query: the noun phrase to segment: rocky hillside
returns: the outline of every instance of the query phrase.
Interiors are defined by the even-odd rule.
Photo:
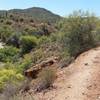
[[[39,93],[33,93],[31,89],[30,91],[34,97],[35,100],[99,100],[100,96],[100,78],[99,80],[100,72],[100,47],[97,48],[93,49],[86,52],[82,54],[76,59],[74,63],[73,63],[67,67],[62,69],[59,69],[57,72],[57,78],[53,85],[54,86],[53,89],[44,91]],[[27,96],[29,97],[28,93]]]
[[[56,23],[59,22],[60,18],[61,19],[63,18],[61,17],[60,16],[53,13],[43,8],[33,7],[34,8],[22,9],[14,9],[6,11],[0,11],[0,34],[2,34],[2,33],[2,29],[4,33],[3,34],[4,35],[8,32],[4,32],[5,31],[8,30],[10,35],[10,33],[13,33],[19,35],[23,35],[21,34],[28,35],[40,35],[38,36],[45,35],[51,35],[49,34],[54,33],[58,30],[56,26]],[[7,37],[7,41],[9,39],[8,35]]]
[[[3,11],[0,18],[0,39],[5,45],[0,51],[0,62],[4,63],[0,69],[0,100],[22,100],[23,96],[25,100],[84,100],[95,100],[99,93],[100,95],[100,90],[98,86],[100,86],[99,77],[98,79],[100,68],[99,69],[100,48],[92,49],[100,45],[100,20],[98,17],[80,11],[73,14],[66,18],[64,18],[56,23],[55,19],[53,16],[54,23],[51,19],[52,13],[44,9],[38,8],[30,8],[23,10],[17,10]],[[93,94],[94,90],[93,89],[97,87],[96,94]],[[92,94],[93,96],[93,99],[87,97]],[[91,90],[88,94],[87,88]],[[37,15],[37,19],[34,18],[35,14]],[[42,19],[45,18],[45,21]],[[94,76],[94,80],[92,80],[93,78]],[[94,82],[98,81],[98,83]],[[26,97],[28,94],[28,98]],[[83,54],[80,56],[78,55]],[[71,64],[71,66],[68,65]],[[82,99],[85,98],[87,99]]]
[[[6,11],[0,11],[0,17],[5,17],[9,16],[7,17],[11,16],[15,16],[13,17],[20,16],[28,18],[31,18],[35,21],[45,22],[54,23],[60,20],[62,18],[60,16],[53,13],[48,10],[44,9],[45,8],[34,7],[33,8],[23,9],[14,9]]]

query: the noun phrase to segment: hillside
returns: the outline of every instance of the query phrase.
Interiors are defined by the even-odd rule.
[[[87,87],[91,88],[90,84],[96,80],[92,80],[92,77],[96,78],[99,74],[99,64],[100,48],[95,48],[100,46],[100,19],[97,17],[90,14],[86,12],[81,12],[79,11],[72,14],[65,18],[57,20],[59,16],[54,14],[47,10],[40,8],[30,8],[28,9],[22,9],[24,10],[17,9],[6,11],[1,11],[0,22],[0,43],[1,41],[0,55],[0,100],[22,100],[22,98],[27,99],[34,100],[67,100],[65,99],[72,100],[84,100],[83,97],[86,97],[87,100],[89,98],[85,96],[91,95],[92,91],[88,92],[91,94],[87,94]],[[97,79],[98,83],[99,83],[98,77]],[[95,97],[98,94],[94,94]],[[97,91],[100,89],[98,87]],[[95,86],[99,86],[98,84]]]
[[[56,26],[57,22],[58,22],[63,18],[58,15],[54,14],[51,12],[43,8],[33,7],[34,8],[22,9],[24,10],[20,9],[14,9],[6,11],[0,11],[0,32],[1,30],[0,35],[2,32],[2,30],[6,31],[5,29],[6,27],[6,29],[12,31],[9,33],[13,33],[12,32],[18,35],[23,35],[21,34],[28,35],[36,35],[34,36],[39,35],[37,36],[46,35],[51,35],[49,34],[54,33],[58,30]],[[7,40],[9,40],[9,37],[7,37]],[[7,32],[3,32],[5,33]],[[2,34],[4,35],[6,34]]]
[[[59,69],[57,73],[57,79],[54,83],[54,86],[55,88],[41,93],[33,94],[35,98],[35,100],[99,100],[100,96],[100,77],[99,79],[100,73],[100,47],[93,49],[86,52],[80,55],[75,61],[75,62],[68,66],[67,68]]]
[[[43,8],[35,7],[31,8],[25,9],[14,9],[6,11],[0,11],[0,16],[3,17],[8,16],[8,17],[12,15],[15,17],[18,16],[29,18],[31,18],[35,21],[45,22],[54,23],[60,20],[62,18],[60,16],[53,13]]]

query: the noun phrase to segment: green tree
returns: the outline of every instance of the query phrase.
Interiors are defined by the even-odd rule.
[[[8,40],[13,33],[14,32],[12,28],[9,26],[8,26],[4,25],[6,26],[1,26],[0,29],[0,38],[2,41],[7,43]]]
[[[31,50],[37,46],[38,42],[37,38],[34,36],[22,36],[21,39],[21,49],[23,54],[26,53],[30,52]]]
[[[0,61],[5,62],[10,62],[14,61],[14,57],[19,53],[19,51],[17,48],[10,46],[6,46],[8,47],[5,47],[1,49],[0,50]]]
[[[75,57],[79,54],[85,51],[86,50],[87,50],[95,45],[94,37],[93,32],[95,30],[97,23],[97,18],[94,16],[86,12],[86,13],[79,11],[80,12],[75,12],[67,18],[62,21],[64,22],[62,22],[58,25],[62,26],[61,30],[63,34],[60,36],[62,36],[61,41],[63,42],[64,46],[69,47],[67,48],[69,53],[71,54],[69,55]]]

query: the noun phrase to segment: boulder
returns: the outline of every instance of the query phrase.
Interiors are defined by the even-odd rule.
[[[43,68],[52,66],[53,65],[58,61],[58,57],[53,57],[46,59],[47,60],[40,62],[42,63],[37,64],[24,72],[25,76],[28,77],[32,78],[36,78],[38,74]]]

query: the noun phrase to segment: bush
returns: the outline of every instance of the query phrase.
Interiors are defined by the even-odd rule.
[[[14,61],[14,57],[19,53],[19,50],[17,48],[10,46],[6,46],[8,47],[5,47],[1,49],[0,50],[0,61],[3,62],[13,62]]]
[[[4,69],[6,68],[0,70],[0,90],[2,90],[6,84],[8,82],[15,83],[21,80],[23,80],[23,78],[24,78],[22,74],[16,72],[18,71],[15,69]]]
[[[46,36],[41,36],[39,40],[39,44],[45,44],[49,42],[50,42],[50,38]]]
[[[60,59],[59,66],[61,68],[66,67],[74,60],[73,56],[72,58],[68,52],[67,48],[63,48],[60,53],[60,56],[59,54],[61,61]]]
[[[5,21],[2,19],[0,21],[2,23]]]
[[[13,33],[14,32],[12,28],[10,26],[4,25],[6,26],[1,26],[0,29],[0,38],[3,42],[7,43],[8,40]]]
[[[11,35],[7,42],[8,45],[11,45],[17,48],[19,48],[20,44],[19,40],[20,34],[21,33],[13,33],[15,34]]]
[[[34,64],[38,63],[44,59],[45,57],[45,56],[44,52],[42,48],[38,49],[34,52],[32,52],[32,61]]]
[[[31,66],[32,62],[32,55],[30,54],[25,54],[22,60],[21,59],[21,63],[20,60],[18,66],[17,64],[18,67],[17,68],[19,73],[22,73]]]
[[[12,21],[8,20],[6,21],[6,25],[12,25]]]
[[[53,83],[56,77],[56,71],[54,69],[50,68],[46,68],[44,69],[40,72],[38,78],[39,76],[39,80],[36,87],[36,91],[40,92],[41,91],[48,88],[53,85]]]
[[[20,22],[24,22],[24,18],[20,18],[19,20]]]
[[[16,85],[12,84],[13,83],[8,82],[3,90],[2,94],[1,92],[0,95],[0,100],[22,100],[22,98],[26,100],[26,99],[28,96],[29,99],[30,100],[34,100],[33,95],[32,94],[28,94],[27,96],[27,97],[25,95],[19,93],[22,88],[23,90],[22,85],[25,86],[25,83],[27,86],[27,83],[23,82]]]
[[[31,50],[37,46],[38,42],[37,38],[33,36],[22,36],[21,39],[21,49],[23,54],[30,52]]]
[[[28,26],[27,27],[26,25],[24,30],[26,34],[31,35],[37,36],[38,35],[37,32],[38,31],[37,28]]]
[[[91,15],[88,15],[83,13],[79,11],[80,12],[76,12],[72,15],[67,18],[66,17],[66,21],[64,18],[64,22],[61,23],[62,28],[61,30],[63,34],[62,37],[61,41],[63,42],[64,46],[68,48],[68,51],[70,55],[71,56],[75,57],[78,56],[78,55],[86,50],[90,49],[90,48],[95,46],[95,44],[93,32],[95,30],[97,22],[97,18]]]
[[[12,96],[15,96],[17,92],[17,86],[14,85],[10,83],[7,83],[4,89],[3,88],[3,92],[1,94],[0,99],[5,100],[12,100],[10,99],[14,97]]]

